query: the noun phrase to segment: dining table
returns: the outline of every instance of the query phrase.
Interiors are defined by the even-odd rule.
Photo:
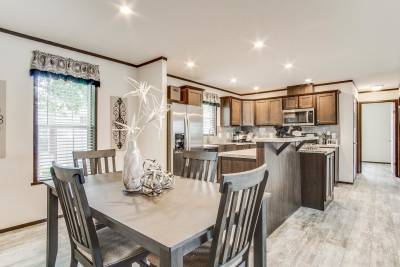
[[[216,222],[220,199],[220,185],[221,184],[179,177],[175,177],[173,188],[164,190],[159,196],[149,196],[138,193],[130,194],[123,193],[122,172],[114,172],[85,176],[84,189],[94,218],[103,224],[133,240],[147,250],[160,258],[160,267],[183,267],[183,256],[194,250],[206,242],[212,239],[213,228]],[[55,266],[58,248],[58,222],[59,214],[57,193],[52,179],[43,182],[47,187],[47,232],[46,267]],[[266,267],[267,209],[267,203],[268,195],[266,194],[263,200],[255,231],[253,246],[254,267]]]

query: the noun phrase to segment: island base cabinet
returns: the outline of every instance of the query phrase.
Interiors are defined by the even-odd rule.
[[[219,183],[221,180],[222,174],[236,173],[241,172],[248,171],[257,168],[256,159],[237,158],[223,157],[219,157],[219,164],[217,180]]]
[[[300,153],[301,177],[301,190],[302,206],[321,210],[325,210],[333,199],[334,195],[335,167],[335,153],[331,153],[326,155],[322,153]]]

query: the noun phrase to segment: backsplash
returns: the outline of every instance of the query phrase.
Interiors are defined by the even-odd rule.
[[[242,127],[218,127],[217,130],[218,136],[204,136],[204,143],[215,143],[221,141],[231,142],[232,138],[234,132],[242,130],[246,131],[253,132],[256,137],[264,137],[272,135],[275,135],[276,132],[273,126],[259,127],[244,126]],[[304,133],[315,133],[319,135],[328,132],[336,134],[336,139],[340,142],[340,129],[339,125],[325,125],[321,126],[303,126],[302,128]]]

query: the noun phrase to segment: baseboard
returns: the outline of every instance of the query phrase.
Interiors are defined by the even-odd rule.
[[[20,229],[31,226],[43,223],[47,221],[47,219],[41,219],[39,220],[38,220],[22,224],[6,228],[2,229],[0,229],[0,234],[11,231]],[[64,215],[59,215],[58,218],[62,218],[63,216]]]
[[[339,183],[344,184],[348,184],[352,185],[355,183],[353,182],[349,182],[341,181],[336,182],[339,184]]]
[[[389,165],[392,163],[388,162],[383,162],[369,161],[362,161],[362,163],[368,163],[383,164],[389,164]]]

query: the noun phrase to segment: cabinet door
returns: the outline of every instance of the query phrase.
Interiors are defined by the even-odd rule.
[[[269,120],[268,120],[270,125],[282,125],[283,121],[282,103],[282,99],[280,98],[278,99],[274,99],[268,100],[269,104],[269,113],[268,111],[269,116]]]
[[[241,125],[242,117],[242,105],[240,100],[232,98],[231,103],[231,125],[234,126],[239,126]]]
[[[338,124],[337,123],[337,96],[336,92],[330,92],[332,93],[327,93],[317,94],[316,97],[316,101],[317,109],[316,113],[317,119],[317,124],[322,125]]]
[[[314,96],[312,95],[306,95],[304,96],[299,96],[298,101],[298,107],[301,108],[313,108],[314,106]]]
[[[255,103],[255,124],[259,126],[266,125],[268,124],[268,109],[269,102],[266,100],[257,100]]]
[[[188,105],[201,106],[202,104],[202,91],[190,89],[188,91],[188,101],[187,99]]]
[[[299,98],[296,96],[292,97],[288,97],[283,99],[283,103],[284,109],[294,109],[298,108],[298,102]]]
[[[254,101],[242,101],[242,125],[245,126],[254,126]]]

